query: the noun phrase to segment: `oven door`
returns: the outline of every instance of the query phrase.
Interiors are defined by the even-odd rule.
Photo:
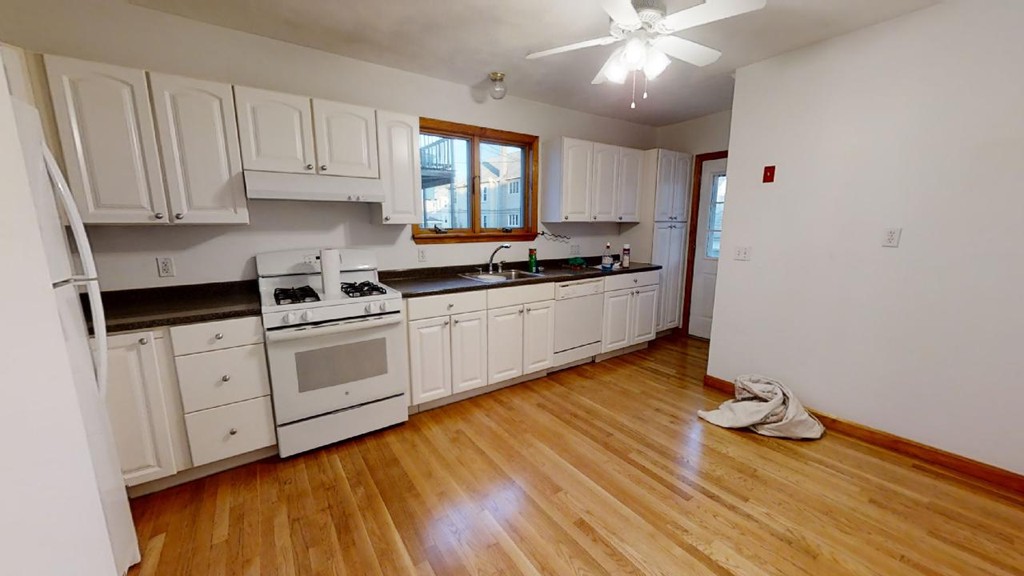
[[[266,340],[276,421],[279,426],[406,393],[409,386],[406,337],[401,314],[389,314],[301,327],[267,331]]]

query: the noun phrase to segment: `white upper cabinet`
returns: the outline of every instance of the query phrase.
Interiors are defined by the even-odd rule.
[[[523,359],[524,373],[528,374],[549,368],[554,364],[554,301],[525,304],[524,324],[523,329],[524,336],[523,351]]]
[[[386,224],[418,224],[422,222],[422,213],[419,144],[419,117],[382,111],[377,113],[377,138],[379,153],[381,183],[385,194],[385,199],[381,206],[381,221]]]
[[[248,170],[295,173],[315,173],[314,134],[311,102],[308,97],[274,92],[244,87],[235,87],[235,98],[237,109],[239,139],[241,144],[243,166]]]
[[[677,153],[675,163],[675,174],[673,183],[672,206],[671,216],[674,216],[673,221],[683,222],[689,220],[689,214],[690,184],[692,169],[691,165],[692,161],[690,155],[682,153]]]
[[[214,224],[249,223],[237,132],[234,101],[230,85],[154,73],[150,73],[150,85],[172,218],[177,223]]]
[[[684,222],[688,220],[690,174],[691,170],[691,158],[688,154],[659,149],[657,159],[657,165],[654,221],[659,222]]]
[[[313,99],[312,104],[314,117],[317,170],[318,174],[366,178],[379,178],[376,115],[375,109],[318,99]]]
[[[618,176],[620,157],[620,147],[596,143],[593,146],[594,175],[593,179],[591,220],[604,222],[616,220],[616,215]]]
[[[45,62],[69,183],[85,223],[168,223],[165,194],[145,72],[139,70],[46,55]]]
[[[616,213],[616,220],[622,222],[639,222],[639,209],[643,178],[644,156],[644,151],[630,148],[620,148]]]

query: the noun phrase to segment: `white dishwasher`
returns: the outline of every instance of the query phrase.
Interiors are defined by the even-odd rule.
[[[554,340],[555,364],[558,365],[582,359],[599,353],[603,328],[603,302],[604,282],[602,278],[557,283],[555,287],[555,331]]]

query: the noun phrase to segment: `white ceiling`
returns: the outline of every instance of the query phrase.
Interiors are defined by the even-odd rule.
[[[530,52],[606,35],[610,23],[597,0],[294,0],[128,0],[133,4],[378,64],[471,86],[484,82],[489,71],[506,71],[510,94],[573,109],[654,126],[666,125],[731,108],[733,87],[732,74],[737,68],[933,4],[938,0],[770,0],[764,10],[679,33],[683,37],[721,50],[725,54],[716,64],[700,69],[676,60],[650,88],[650,98],[630,110],[630,86],[589,84],[615,46],[599,47],[528,61],[523,57]],[[701,0],[666,0],[669,13],[699,4]]]

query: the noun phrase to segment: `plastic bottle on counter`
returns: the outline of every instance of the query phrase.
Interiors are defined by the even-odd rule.
[[[620,264],[621,268],[630,268],[630,244],[624,244],[623,247],[620,260]]]
[[[538,273],[538,266],[537,249],[534,245],[528,248],[528,264],[529,272],[534,273]]]
[[[614,263],[611,253],[611,246],[610,242],[606,244],[605,249],[601,261],[601,269],[604,271],[612,271]]]

